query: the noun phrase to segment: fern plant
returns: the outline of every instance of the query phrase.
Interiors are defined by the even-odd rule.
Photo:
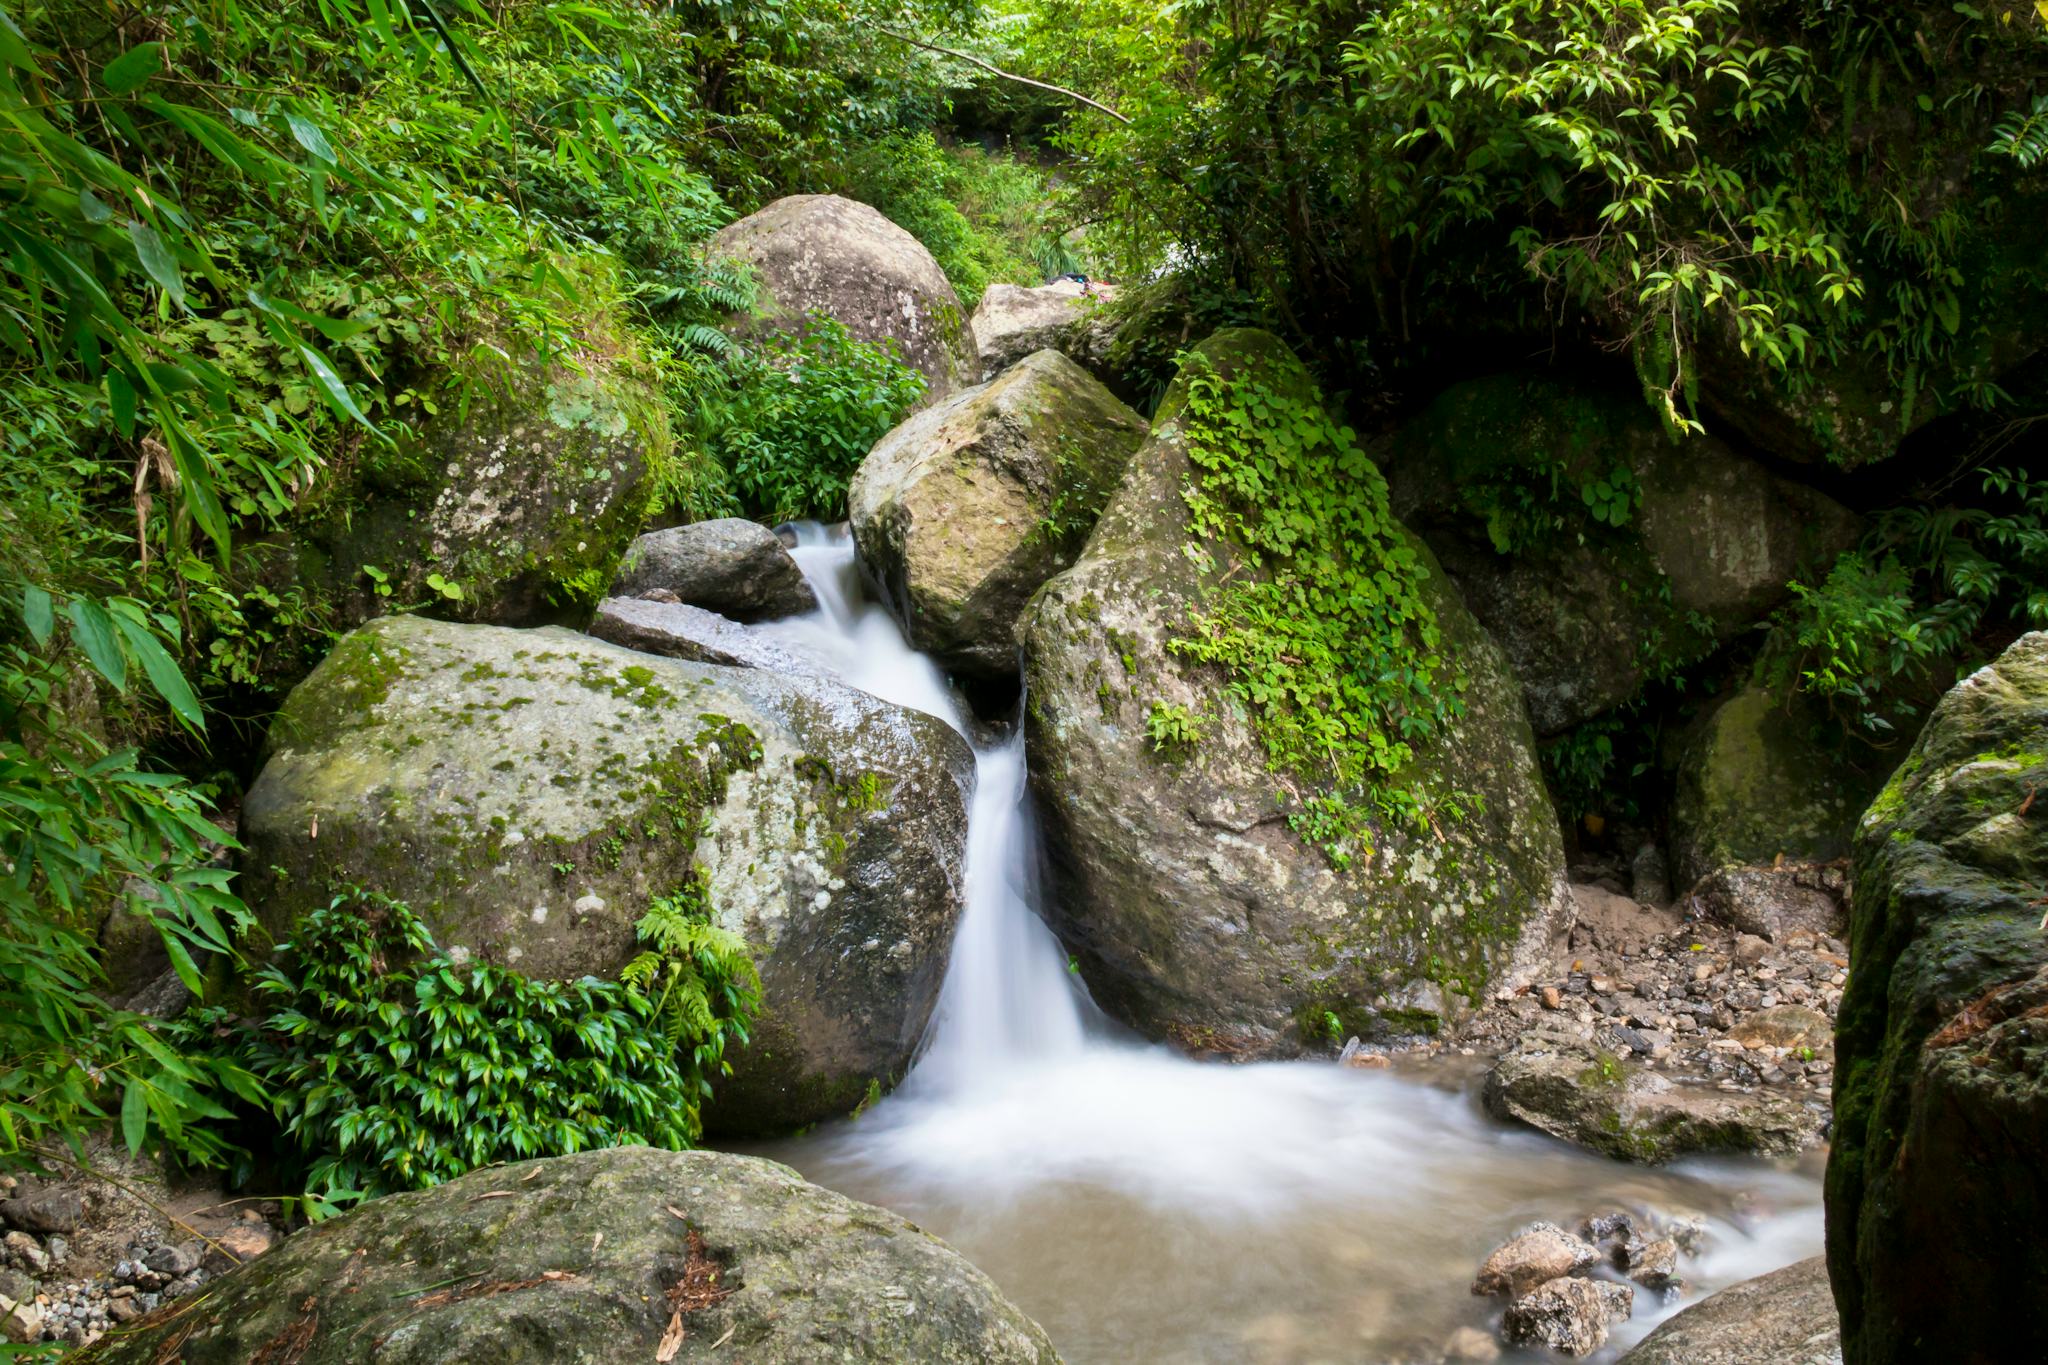
[[[640,993],[649,1002],[652,1018],[671,1050],[689,1049],[690,1065],[684,1069],[685,1079],[700,1100],[712,1097],[712,1077],[731,1074],[725,1053],[728,1042],[749,1043],[748,1022],[760,1008],[759,975],[742,937],[711,923],[700,875],[677,895],[655,899],[635,930],[645,947],[620,974],[621,984]]]
[[[2048,159],[2048,94],[2035,97],[2030,109],[2024,112],[2015,111],[1998,125],[1988,150],[1992,153],[2011,157],[2022,170],[2031,169]]]

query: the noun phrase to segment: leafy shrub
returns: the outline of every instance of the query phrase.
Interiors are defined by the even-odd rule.
[[[2001,468],[1981,474],[1985,505],[1907,506],[1881,514],[1861,547],[1838,557],[1823,581],[1791,583],[1794,602],[1778,619],[1759,667],[1767,682],[1798,689],[1823,700],[1870,742],[1887,742],[1958,671],[1972,667],[1990,652],[1979,640],[2015,629],[2048,629],[2048,480]]]
[[[1420,591],[1426,570],[1390,510],[1385,479],[1346,429],[1325,413],[1304,370],[1269,377],[1250,370],[1225,379],[1197,351],[1188,358],[1189,388],[1182,424],[1192,472],[1183,494],[1190,511],[1190,557],[1216,580],[1204,606],[1191,611],[1188,632],[1169,643],[1174,652],[1224,667],[1228,691],[1249,713],[1272,770],[1303,780],[1310,790],[1289,819],[1341,867],[1372,848],[1376,821],[1422,827],[1439,804],[1470,800],[1461,793],[1424,790],[1408,770],[1415,744],[1437,736],[1461,711],[1462,680],[1441,656],[1439,623]],[[1239,561],[1226,571],[1203,545],[1218,541]]]
[[[748,510],[771,522],[811,517],[833,520],[843,516],[847,484],[863,458],[925,392],[924,376],[902,363],[895,349],[858,340],[838,321],[815,314],[800,332],[776,336],[753,355],[734,360],[728,390],[710,402],[700,419],[707,433],[706,444],[728,471],[733,491]]]
[[[227,1053],[264,1082],[287,1137],[308,1160],[307,1192],[325,1205],[438,1183],[485,1164],[625,1144],[686,1148],[701,1135],[700,1112],[728,1038],[742,1039],[755,1001],[753,968],[742,944],[671,905],[658,907],[643,928],[654,946],[623,981],[542,982],[491,965],[459,962],[441,950],[407,905],[352,887],[300,920],[254,988],[270,1012],[257,1029],[236,1028],[220,1009],[190,1015],[189,1037],[225,1036]]]

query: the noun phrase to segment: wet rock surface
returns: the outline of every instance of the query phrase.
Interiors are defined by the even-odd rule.
[[[795,675],[820,675],[823,670],[813,661],[724,616],[688,604],[637,597],[613,597],[601,602],[589,628],[592,636],[640,652],[710,664],[761,669]]]
[[[106,1365],[144,1365],[175,1358],[193,1365],[242,1365],[259,1360],[331,1365],[373,1358],[392,1365],[524,1360],[557,1362],[742,1361],[771,1365],[826,1360],[911,1360],[973,1365],[1054,1365],[1058,1358],[1042,1332],[957,1253],[900,1217],[808,1184],[775,1162],[720,1153],[621,1148],[479,1171],[431,1190],[382,1198],[293,1236],[281,1249],[214,1282],[196,1308],[144,1319],[85,1358]]]
[[[1814,1257],[1719,1291],[1668,1320],[1621,1358],[1621,1365],[1842,1365],[1840,1330],[1823,1258]]]
[[[817,607],[815,596],[792,557],[771,528],[740,518],[721,518],[645,533],[634,540],[622,558],[610,592],[617,597],[637,597],[661,590],[678,600],[744,623],[804,613]]]
[[[1503,1321],[1503,1335],[1510,1344],[1543,1346],[1574,1358],[1589,1355],[1605,1344],[1611,1323],[1627,1320],[1631,1313],[1635,1292],[1628,1286],[1607,1281],[1564,1277],[1550,1281],[1510,1304]]]

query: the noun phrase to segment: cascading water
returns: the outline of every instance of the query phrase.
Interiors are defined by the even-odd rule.
[[[859,1119],[768,1150],[818,1182],[904,1213],[949,1239],[1046,1328],[1069,1361],[1430,1361],[1455,1327],[1483,1323],[1486,1305],[1465,1292],[1478,1260],[1517,1225],[1624,1204],[1693,1212],[1706,1218],[1710,1247],[1686,1272],[1707,1290],[1818,1252],[1822,1228],[1814,1175],[1751,1161],[1694,1161],[1658,1171],[1622,1166],[1486,1120],[1456,1071],[1356,1072],[1319,1061],[1230,1066],[1197,1063],[1123,1036],[1094,1008],[1037,912],[1036,857],[1021,733],[975,747],[977,785],[970,812],[963,913],[942,994],[917,1064],[894,1094]],[[864,597],[845,533],[807,525],[794,554],[822,604],[813,615],[758,627],[865,691],[933,715],[975,739],[939,670],[907,646],[889,613]],[[1614,1332],[1617,1349],[1677,1308],[1639,1294],[1636,1318]]]

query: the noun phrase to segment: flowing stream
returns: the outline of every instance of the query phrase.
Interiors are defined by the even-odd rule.
[[[956,1246],[1043,1326],[1071,1365],[1135,1362],[1433,1362],[1458,1326],[1490,1327],[1494,1306],[1467,1293],[1471,1276],[1489,1249],[1537,1217],[1565,1223],[1604,1208],[1636,1206],[1702,1215],[1709,1231],[1704,1252],[1683,1267],[1701,1293],[1819,1252],[1822,1222],[1817,1172],[1746,1160],[1693,1161],[1654,1171],[1609,1161],[1487,1119],[1474,1098],[1479,1073],[1450,1059],[1366,1072],[1315,1061],[1245,1065],[1198,1063],[1130,1037],[1097,1011],[1038,912],[1037,851],[1021,732],[975,747],[977,785],[970,812],[964,912],[941,997],[918,1061],[897,1091],[861,1117],[760,1149],[826,1186],[903,1213]],[[755,628],[815,657],[852,685],[975,734],[935,665],[908,647],[889,613],[864,595],[845,533],[805,526],[795,555],[822,603],[815,614]],[[1608,1359],[1678,1307],[1639,1290],[1635,1319],[1616,1328]]]

